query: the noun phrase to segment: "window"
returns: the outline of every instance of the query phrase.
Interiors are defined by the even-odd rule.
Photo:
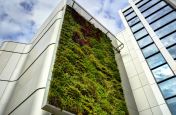
[[[153,42],[151,38],[149,37],[151,36],[147,36],[138,41],[138,43],[140,47],[141,48]]]
[[[135,25],[132,27],[131,28],[133,32],[135,32],[143,27],[143,25],[140,21],[139,23]]]
[[[172,115],[176,115],[176,97],[170,99],[169,100],[168,98],[167,103],[171,111]]]
[[[143,49],[142,50],[143,53],[145,58],[150,56],[159,51],[158,50],[158,49],[155,44],[153,44]]]
[[[139,7],[143,5],[144,4],[150,0],[142,0],[135,5],[138,7]]]
[[[162,55],[160,54],[161,53],[157,54],[147,59],[147,61],[149,65],[150,68],[152,69],[165,63],[166,62]]]
[[[163,38],[161,41],[164,45],[166,47],[173,45],[175,42],[176,44],[176,32],[172,34],[171,34],[168,36]]]
[[[164,25],[168,23],[169,22],[174,21],[172,20],[176,19],[176,12],[175,11],[171,13],[170,13],[164,17],[151,24],[151,26],[153,29],[154,30],[155,30]]]
[[[175,60],[176,58],[176,46],[174,46],[168,49],[168,50],[171,55]]]
[[[176,95],[176,78],[173,78],[171,79],[159,84],[161,90],[165,98],[166,98]]]
[[[148,34],[149,33],[145,30],[147,29],[143,29],[141,30],[134,34],[134,35],[137,40]]]
[[[124,12],[124,14],[125,16],[134,11],[132,10],[134,9],[130,8],[128,10]]]
[[[166,63],[165,65],[161,66],[160,67],[153,70],[152,71],[153,74],[157,82],[159,82],[168,78],[174,76],[174,75],[170,68]]]
[[[142,12],[146,10],[153,5],[159,1],[161,0],[152,0],[138,9]]]
[[[144,12],[143,13],[144,18],[145,17],[160,9],[161,8],[166,5],[166,3],[162,1],[161,2],[156,5],[155,5],[151,8],[150,8]]]
[[[176,21],[173,22],[160,29],[156,31],[156,33],[158,36],[160,38],[175,30],[176,30]]]
[[[158,19],[165,15],[173,10],[170,6],[168,6],[164,8],[155,13],[145,19],[149,22],[147,23],[149,23],[153,22]]]
[[[132,19],[128,22],[129,26],[131,26],[135,24],[140,21],[138,17],[136,17]]]
[[[129,20],[136,16],[135,12],[133,12],[127,16],[126,17],[127,20]]]

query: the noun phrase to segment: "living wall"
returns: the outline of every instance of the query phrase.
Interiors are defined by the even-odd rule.
[[[59,45],[56,56],[49,93],[49,99],[48,97],[49,104],[53,105],[67,111],[74,113],[78,115],[88,115],[92,114],[97,115],[124,115],[128,114],[121,85],[120,76],[117,67],[114,54],[113,48],[111,42],[107,36],[88,22],[71,8],[72,7],[67,6],[65,17],[61,33],[61,37]]]

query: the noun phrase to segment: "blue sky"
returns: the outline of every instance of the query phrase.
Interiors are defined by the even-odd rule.
[[[10,40],[14,41],[23,42],[30,42],[32,38],[37,30],[57,5],[57,3],[61,0],[8,0],[0,0],[0,41]],[[123,25],[118,14],[118,10],[123,8],[128,5],[128,1],[126,0],[75,0],[78,2],[88,11],[113,33],[115,34],[116,33],[123,29]]]

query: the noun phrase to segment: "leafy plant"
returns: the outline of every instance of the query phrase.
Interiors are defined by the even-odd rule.
[[[49,103],[64,110],[69,111],[78,115],[91,115],[89,114],[98,115],[124,115],[128,114],[121,85],[120,76],[117,67],[114,54],[113,48],[111,42],[107,36],[88,22],[71,8],[72,7],[67,6],[63,27],[61,33],[60,44],[57,51],[52,77],[49,93]]]

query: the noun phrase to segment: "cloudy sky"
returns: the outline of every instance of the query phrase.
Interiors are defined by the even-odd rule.
[[[30,41],[34,35],[37,30],[46,19],[56,6],[57,4],[60,0],[0,0],[0,41],[9,40],[23,42],[30,42]],[[78,2],[85,8],[105,26],[114,33],[114,34],[123,29],[123,26],[119,16],[118,15],[118,10],[125,7],[128,3],[127,0],[75,0]]]

